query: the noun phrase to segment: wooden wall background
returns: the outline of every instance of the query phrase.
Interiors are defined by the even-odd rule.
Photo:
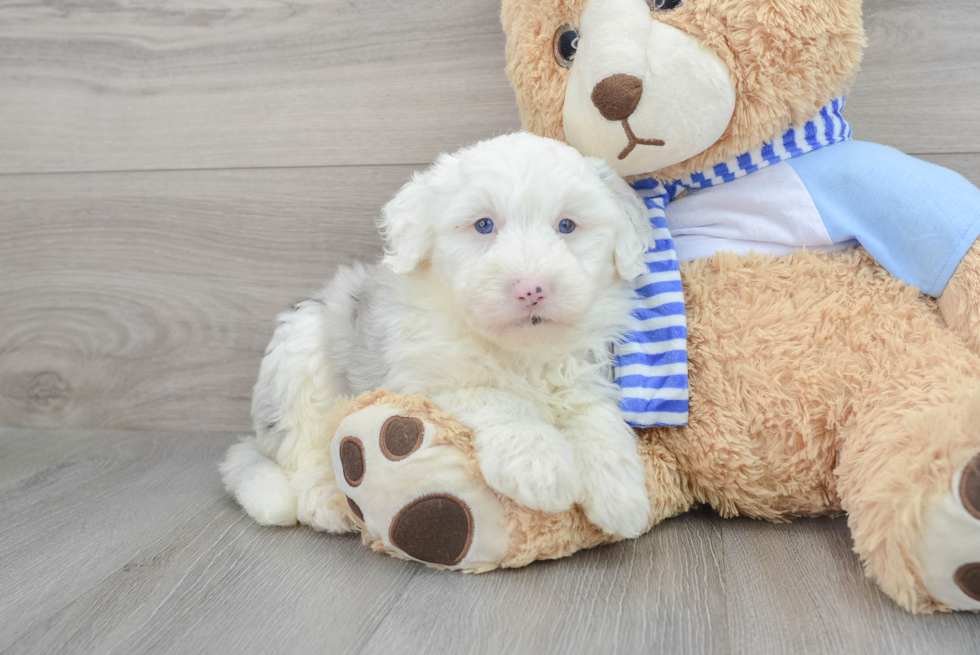
[[[503,71],[503,44],[496,0],[235,0],[62,0],[24,0],[0,5],[0,426],[247,431],[250,389],[276,313],[323,282],[339,263],[377,256],[381,248],[371,220],[409,174],[442,151],[519,127],[516,108]],[[980,185],[980,7],[975,0],[864,0],[870,47],[847,110],[858,138],[885,143],[959,171]]]

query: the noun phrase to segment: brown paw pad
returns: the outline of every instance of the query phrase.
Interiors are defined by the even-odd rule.
[[[980,520],[980,454],[977,454],[966,466],[963,472],[960,483],[959,494],[964,506],[969,513],[976,518]]]
[[[364,519],[363,513],[360,508],[350,497],[346,497],[348,505],[353,513],[359,520],[363,521]]]
[[[980,601],[980,563],[969,563],[958,568],[954,575],[954,581],[966,595],[975,600]]]
[[[365,467],[364,449],[360,440],[355,437],[348,436],[342,439],[340,446],[339,453],[345,480],[352,487],[358,487],[364,479]]]
[[[464,558],[472,542],[473,532],[473,519],[469,508],[460,500],[448,494],[430,494],[416,499],[401,509],[392,521],[389,533],[391,543],[413,558],[421,561],[448,566],[456,565]]]
[[[417,418],[394,416],[385,421],[380,431],[380,448],[385,457],[392,461],[398,461],[406,458],[418,449],[423,442],[424,428],[422,422]]]

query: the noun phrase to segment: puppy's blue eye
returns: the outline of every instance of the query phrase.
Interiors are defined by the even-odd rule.
[[[558,229],[560,233],[567,234],[572,232],[576,229],[576,224],[572,220],[568,219],[562,219],[558,225]]]
[[[494,228],[494,224],[492,220],[488,218],[480,218],[474,225],[476,231],[482,234],[488,234],[492,232]]]

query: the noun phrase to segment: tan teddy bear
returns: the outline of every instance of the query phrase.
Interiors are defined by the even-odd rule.
[[[687,345],[618,344],[625,413],[634,425],[678,425],[638,429],[654,524],[701,503],[726,516],[741,515],[777,521],[846,511],[856,548],[868,573],[900,605],[915,612],[980,608],[980,250],[980,192],[957,176],[882,147],[852,141],[837,98],[854,78],[864,42],[860,0],[503,0],[502,22],[507,35],[508,74],[516,90],[524,128],[604,158],[644,196],[656,226],[674,235],[649,262],[668,279],[677,256],[682,283]],[[533,511],[486,487],[467,428],[424,398],[376,391],[324,411],[307,460],[292,461],[270,454],[294,476],[321,476],[342,493],[322,497],[376,549],[440,566],[471,571],[518,566],[615,540],[588,523],[580,508],[552,515]],[[664,352],[677,352],[671,379],[689,372],[689,383],[643,388]],[[658,305],[640,306],[655,324]]]

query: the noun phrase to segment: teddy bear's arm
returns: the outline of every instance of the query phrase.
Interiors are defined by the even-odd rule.
[[[965,338],[974,351],[980,353],[980,240],[978,240],[963,259],[938,301],[940,310],[947,324]]]
[[[939,297],[962,260],[980,234],[980,190],[956,172],[918,159],[885,145],[850,140],[787,161],[806,188],[824,224],[831,243],[858,242],[891,274],[932,297]]]

